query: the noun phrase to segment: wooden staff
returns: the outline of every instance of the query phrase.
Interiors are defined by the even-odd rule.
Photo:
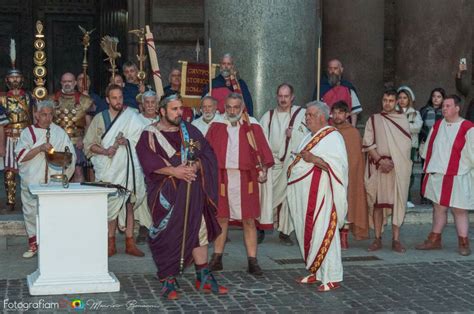
[[[189,215],[190,195],[192,182],[187,182],[186,195],[185,208],[185,212],[183,224],[183,234],[181,246],[180,259],[179,271],[182,276],[184,269],[184,264],[185,260],[184,259],[186,240]],[[189,148],[187,159],[188,159],[187,164],[188,166],[192,167],[194,163],[194,149],[200,149],[200,143],[191,139],[187,143],[183,144]]]
[[[320,100],[320,94],[321,68],[321,47],[322,27],[322,1],[320,1],[319,4],[320,11],[319,22],[318,46],[317,53],[317,78],[316,83],[317,93],[316,100]]]
[[[49,183],[48,182],[48,163],[47,156],[48,152],[45,152],[45,184]],[[46,133],[46,143],[50,143],[50,129],[48,126]]]
[[[153,74],[153,78],[156,91],[159,100],[164,94],[164,93],[161,75],[157,57],[153,34],[150,30],[150,28],[147,24],[145,28],[146,29],[145,36],[148,49],[148,53],[150,58],[150,62]]]
[[[209,95],[212,95],[212,50],[211,46],[210,27],[210,22],[208,19],[208,63],[209,81]]]
[[[182,276],[184,269],[184,257],[186,241],[189,211],[190,199],[191,187],[191,183],[187,182],[186,192],[185,213],[183,225],[183,234],[181,248],[180,260],[179,271]],[[188,166],[192,166],[193,162],[194,161],[188,161]]]

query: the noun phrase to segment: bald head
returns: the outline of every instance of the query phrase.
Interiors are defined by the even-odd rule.
[[[61,87],[63,92],[68,94],[73,93],[76,86],[76,80],[75,75],[69,72],[67,72],[63,74],[61,78]]]

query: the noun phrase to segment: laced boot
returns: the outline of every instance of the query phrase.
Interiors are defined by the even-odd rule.
[[[115,237],[108,237],[108,257],[110,257],[116,254],[117,252],[116,246],[115,243]]]
[[[142,257],[146,255],[142,252],[142,251],[138,249],[133,238],[134,237],[126,237],[126,243],[125,241],[126,246],[125,253],[133,256]]]
[[[348,229],[342,229],[340,230],[341,248],[343,250],[347,250],[349,248],[348,243]]]
[[[174,276],[169,276],[166,278],[159,281],[163,284],[162,285],[161,295],[165,297],[169,300],[177,300],[179,297],[177,290],[179,288],[179,284]]]
[[[467,237],[462,237],[458,236],[458,251],[460,255],[465,256],[469,256],[471,253],[469,242],[469,238]]]
[[[222,253],[213,253],[211,257],[211,259],[209,263],[209,269],[211,272],[218,271],[222,271],[223,269],[222,257]]]
[[[371,245],[368,247],[368,251],[370,252],[375,251],[382,249],[382,239],[380,238],[375,238]]]
[[[248,272],[253,275],[258,276],[264,275],[263,274],[263,272],[259,265],[256,257],[248,257]]]
[[[195,286],[197,290],[202,289],[205,293],[209,293],[211,292],[217,294],[223,295],[228,293],[228,289],[225,287],[218,284],[217,281],[214,276],[210,271],[209,268],[206,267],[196,271],[196,279]]]
[[[430,232],[427,239],[422,243],[415,246],[416,250],[429,250],[442,249],[441,238],[441,233],[438,233]]]

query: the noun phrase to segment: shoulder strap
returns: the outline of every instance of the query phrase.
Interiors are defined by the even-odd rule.
[[[411,135],[398,124],[393,120],[385,114],[381,114],[382,118],[383,117],[393,124],[400,132],[411,140]]]
[[[107,123],[108,120],[109,125],[106,124],[106,129],[104,133],[101,137],[102,140],[110,130],[114,124],[125,110],[120,111],[114,119],[113,121],[110,121],[110,116],[108,110],[104,110],[103,112],[102,110],[102,115],[104,118],[104,123]]]
[[[271,109],[269,113],[270,117],[269,116],[268,132],[268,138],[270,138],[271,132],[271,126],[272,120],[274,113],[274,109]]]
[[[302,107],[299,107],[293,114],[290,119],[289,126],[290,130],[293,127],[295,120],[299,112],[301,111]],[[285,159],[287,154],[289,144],[291,137],[286,137],[285,144],[285,148],[283,156],[279,159],[282,163]]]
[[[33,127],[34,126],[30,125],[29,124],[28,129],[32,137],[33,143],[34,144],[36,143],[37,139],[36,140],[36,135],[33,129]]]

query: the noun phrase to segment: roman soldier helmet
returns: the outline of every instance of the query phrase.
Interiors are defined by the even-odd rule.
[[[10,54],[11,64],[11,68],[12,69],[8,70],[6,77],[15,76],[22,76],[22,75],[21,71],[16,68],[16,47],[15,40],[13,39],[11,39],[10,46]]]

